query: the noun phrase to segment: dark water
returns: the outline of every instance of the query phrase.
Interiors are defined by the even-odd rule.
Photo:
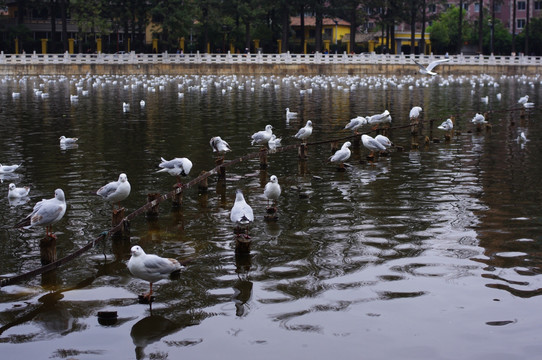
[[[1,174],[4,199],[0,204],[3,229],[0,234],[0,274],[11,276],[40,267],[39,240],[45,232],[42,228],[24,231],[9,229],[28,214],[39,199],[52,197],[55,187],[64,189],[69,207],[63,220],[55,225],[59,257],[72,253],[110,227],[110,206],[92,193],[125,171],[133,189],[124,205],[129,214],[144,204],[148,193],[170,191],[176,178],[156,171],[160,158],[189,157],[194,164],[189,180],[215,165],[208,139],[219,134],[233,149],[226,159],[233,159],[258,149],[250,146],[250,135],[271,123],[284,145],[296,142],[291,137],[309,118],[315,124],[311,142],[346,136],[341,130],[351,117],[391,111],[394,126],[408,125],[408,111],[415,105],[423,106],[423,118],[436,120],[431,134],[427,123],[418,149],[412,149],[410,132],[407,128],[393,130],[389,138],[404,149],[379,158],[374,167],[366,162],[367,150],[355,145],[346,172],[338,172],[328,161],[330,144],[309,147],[308,161],[299,161],[295,150],[269,155],[269,169],[261,171],[257,158],[229,168],[224,185],[210,177],[208,193],[200,195],[195,187],[186,191],[180,210],[162,202],[158,220],[133,219],[129,242],[101,245],[58,270],[0,290],[0,347],[9,359],[47,358],[118,359],[328,358],[361,359],[537,359],[542,349],[540,332],[542,281],[541,223],[542,117],[537,107],[522,118],[515,102],[526,93],[536,105],[542,103],[539,78],[437,78],[422,84],[422,78],[185,77],[102,77],[89,78],[31,77],[0,78],[0,163],[24,165],[14,174]],[[148,283],[131,276],[126,266],[132,244],[139,244],[148,252],[189,262],[179,279],[155,284],[156,300],[152,307],[138,304],[137,295],[148,290]],[[233,227],[228,217],[237,188],[242,188],[257,217],[250,230],[253,241],[251,256],[235,257]],[[277,222],[264,222],[266,203],[262,190],[270,175],[276,175],[283,189]],[[32,187],[29,201],[12,205],[6,197],[9,182]],[[492,130],[477,133],[470,121],[474,113],[495,110],[490,119]],[[448,143],[436,125],[454,114],[459,133]],[[108,309],[119,313],[116,325],[99,325],[97,313]],[[60,149],[58,139],[60,135],[80,137],[78,148]],[[284,108],[299,112],[299,117],[286,122]],[[522,130],[530,141],[521,146],[515,139]],[[424,145],[425,134],[443,141]],[[36,95],[34,88],[49,94],[48,98]],[[70,94],[80,94],[77,102],[70,101]],[[130,111],[124,113],[122,103],[130,103]]]

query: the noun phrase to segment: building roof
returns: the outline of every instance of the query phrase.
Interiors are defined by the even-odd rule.
[[[335,20],[337,21],[337,25],[340,26],[350,26],[350,23],[346,21],[339,18],[323,18],[323,26],[335,26]],[[307,27],[315,27],[316,22],[316,18],[312,16],[305,16],[304,19],[304,26]],[[292,27],[297,26],[301,26],[301,18],[299,17],[290,17],[290,23]]]

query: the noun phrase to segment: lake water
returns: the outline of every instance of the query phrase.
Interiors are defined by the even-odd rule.
[[[292,137],[310,118],[315,126],[309,143],[349,136],[342,128],[352,117],[391,111],[393,127],[407,126],[410,107],[422,106],[425,126],[421,138],[412,139],[409,128],[396,128],[388,135],[399,148],[371,164],[366,161],[369,150],[357,145],[344,173],[328,162],[330,144],[308,146],[308,160],[300,161],[295,150],[268,155],[269,167],[261,171],[257,158],[227,168],[227,181],[220,183],[212,176],[207,193],[199,194],[196,186],[185,191],[180,209],[164,201],[156,221],[140,216],[131,221],[130,240],[103,243],[58,270],[0,289],[0,348],[8,359],[50,358],[103,359],[276,359],[280,358],[407,359],[538,359],[541,351],[542,240],[541,236],[542,118],[538,106],[524,115],[516,101],[527,93],[536,106],[542,103],[540,78],[447,77],[432,78],[278,77],[13,77],[0,77],[0,164],[23,164],[14,174],[0,174],[4,196],[0,204],[0,274],[6,278],[40,267],[39,241],[44,235],[44,228],[26,230],[12,229],[41,198],[51,198],[56,187],[65,191],[68,207],[65,217],[54,226],[59,258],[68,255],[111,227],[111,207],[94,194],[98,188],[126,172],[133,190],[123,204],[128,214],[145,204],[148,193],[169,193],[177,178],[157,172],[160,158],[187,157],[195,164],[186,182],[216,165],[208,140],[219,135],[234,149],[225,158],[229,161],[259,149],[250,145],[250,135],[271,123],[284,146],[298,142]],[[179,259],[188,264],[177,280],[156,282],[153,307],[138,303],[137,296],[148,290],[148,283],[133,277],[126,268],[130,246],[138,243],[146,252]],[[251,227],[252,245],[250,256],[235,256],[233,227],[228,217],[238,188],[242,189],[257,218]],[[271,175],[277,175],[283,191],[278,204],[278,221],[264,221],[267,204],[262,190]],[[27,201],[9,203],[6,193],[10,182],[32,188]],[[476,112],[491,111],[490,128],[477,132],[470,120]],[[449,142],[436,126],[453,114],[457,132]],[[98,311],[116,311],[119,317],[114,325],[100,325]],[[60,149],[59,136],[79,137],[78,148]],[[285,107],[300,114],[286,122]],[[520,145],[516,139],[522,130],[530,141]],[[442,141],[424,143],[425,135]],[[123,111],[123,101],[130,104],[130,111]]]

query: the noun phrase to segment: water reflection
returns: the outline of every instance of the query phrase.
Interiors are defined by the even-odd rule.
[[[267,168],[262,169],[257,158],[226,168],[226,178],[209,177],[207,191],[195,187],[185,191],[181,206],[162,201],[157,216],[135,218],[130,224],[130,239],[113,239],[93,252],[114,253],[114,261],[98,265],[94,256],[84,256],[42,277],[27,280],[19,293],[0,291],[0,322],[4,327],[0,339],[10,354],[38,349],[46,356],[101,354],[108,358],[123,358],[135,345],[137,358],[214,357],[228,348],[264,343],[284,357],[303,352],[312,357],[356,357],[360,345],[369,358],[396,358],[405,355],[405,349],[429,349],[415,358],[428,359],[443,352],[457,358],[488,355],[513,341],[522,342],[525,358],[533,357],[532,343],[524,337],[540,320],[535,302],[527,301],[540,295],[540,189],[540,115],[537,109],[524,115],[504,110],[513,107],[518,94],[529,91],[535,104],[540,100],[539,88],[532,90],[515,79],[499,79],[503,101],[493,101],[497,89],[486,85],[495,80],[475,76],[461,80],[450,76],[448,85],[415,77],[387,78],[317,77],[313,79],[239,76],[235,77],[90,77],[59,78],[18,77],[1,79],[0,97],[4,102],[0,120],[10,118],[14,127],[0,130],[0,151],[6,158],[24,160],[24,170],[16,174],[18,183],[32,184],[36,198],[59,187],[67,189],[68,214],[59,225],[58,252],[61,257],[78,249],[110,226],[111,212],[93,194],[112,173],[127,172],[133,191],[124,204],[128,214],[146,202],[148,194],[172,191],[172,177],[156,176],[157,159],[189,155],[194,164],[189,180],[217,164],[207,141],[218,134],[232,145],[227,161],[258,149],[250,146],[250,134],[270,122],[285,145],[292,144],[291,137],[309,118],[314,124],[314,142],[338,137],[349,118],[390,110],[395,125],[408,125],[407,111],[415,104],[423,107],[424,127],[421,136],[412,136],[407,126],[389,134],[398,149],[372,163],[366,161],[367,150],[355,143],[345,172],[339,172],[326,161],[332,153],[329,144],[310,146],[305,161],[294,151],[269,153]],[[180,279],[159,284],[153,309],[136,303],[139,284],[126,269],[130,246],[137,243],[153,253],[189,262]],[[27,213],[34,201],[15,206],[4,200],[0,206],[5,231],[0,234],[0,274],[13,274],[31,270],[39,264],[39,235],[9,231],[12,221]],[[256,215],[251,229],[252,251],[248,256],[236,254],[229,214],[237,187],[243,190]],[[284,191],[278,202],[278,221],[265,221],[266,201],[262,194],[270,175],[277,175]],[[495,108],[491,131],[476,132],[470,123],[473,113]],[[455,114],[457,132],[446,142],[430,127]],[[96,324],[96,311],[115,309],[123,320],[108,328]],[[75,135],[82,139],[77,149],[59,149],[57,139],[63,133]],[[63,294],[46,307],[38,300],[45,291]],[[43,84],[50,97],[36,99],[32,89]],[[51,346],[25,334],[49,333]],[[297,118],[285,121],[284,108],[299,112]],[[98,350],[87,350],[89,338],[104,346]],[[516,140],[522,130],[530,140],[522,146]],[[494,332],[480,340],[479,333],[487,334],[487,325]],[[131,103],[130,111],[123,112],[122,102]],[[78,93],[78,102],[70,101],[70,94]],[[11,91],[20,91],[21,97],[12,98]],[[432,333],[447,341],[434,341]],[[26,349],[16,345],[24,338]],[[488,95],[488,104],[478,101]],[[231,335],[226,346],[223,335]],[[507,328],[506,334],[494,330]]]

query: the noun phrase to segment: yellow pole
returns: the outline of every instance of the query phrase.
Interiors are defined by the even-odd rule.
[[[19,39],[17,38],[15,38],[15,54],[19,54]]]
[[[69,38],[68,40],[69,44],[69,53],[72,54],[74,53],[74,40],[73,38]]]
[[[374,52],[375,48],[375,45],[376,41],[374,40],[369,40],[368,43],[368,52],[370,53]]]
[[[41,42],[42,54],[46,54],[47,52],[47,39],[41,39]]]
[[[278,52],[279,54],[282,53],[282,40],[280,39],[277,40]]]
[[[330,50],[330,40],[324,40],[324,51],[325,49],[328,53]]]
[[[254,52],[257,52],[257,50],[260,46],[259,45],[260,41],[259,39],[255,39],[253,40],[254,44]]]
[[[207,51],[205,52],[210,53],[210,42],[208,42],[206,47],[207,49]]]
[[[185,48],[184,50],[185,43],[185,39],[186,38],[182,37],[181,36],[179,45],[180,51],[181,49],[184,53]]]
[[[233,43],[233,42],[230,41],[229,48],[230,46],[230,52],[232,55],[235,51],[235,49]]]
[[[158,39],[152,39],[152,51],[156,53],[158,52]]]
[[[96,39],[97,43],[97,53],[102,53],[102,39],[100,38],[98,38]]]
[[[347,44],[347,54],[350,54],[350,41],[348,41]]]

